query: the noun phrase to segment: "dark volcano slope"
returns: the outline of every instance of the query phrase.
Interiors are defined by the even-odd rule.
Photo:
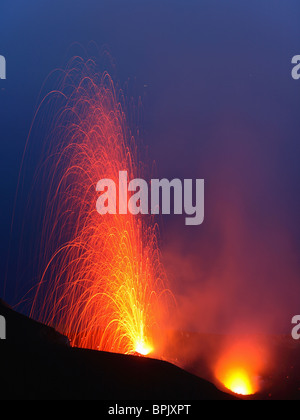
[[[219,391],[215,386],[168,363],[146,358],[71,348],[67,338],[59,334],[54,330],[30,319],[14,311],[0,300],[0,314],[6,318],[6,340],[0,340],[1,367],[0,386],[0,396],[1,400],[12,399],[48,399],[129,400],[218,400],[234,398]]]

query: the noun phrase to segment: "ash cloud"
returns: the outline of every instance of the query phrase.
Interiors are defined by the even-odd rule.
[[[295,216],[291,207],[290,174],[282,153],[285,145],[276,131],[276,126],[267,132],[250,124],[246,126],[228,114],[217,126],[213,137],[218,140],[207,148],[202,164],[206,186],[204,225],[196,229],[182,229],[179,222],[174,219],[166,222],[166,238],[163,253],[173,290],[178,302],[179,327],[185,330],[213,333],[290,333],[290,325],[293,314],[299,312],[298,298],[300,293],[298,248],[297,239],[298,227],[294,224]]]

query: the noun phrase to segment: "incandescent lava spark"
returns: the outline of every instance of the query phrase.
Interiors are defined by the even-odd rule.
[[[100,75],[96,73],[94,61],[83,62],[77,58],[70,68],[65,71],[60,88],[55,94],[63,104],[57,111],[57,102],[49,100],[51,110],[55,110],[50,131],[47,136],[46,157],[37,175],[39,182],[43,181],[45,212],[42,222],[39,260],[43,269],[32,308],[31,314],[69,337],[74,346],[123,353],[149,354],[154,350],[153,332],[160,324],[168,306],[169,292],[166,287],[166,276],[161,262],[158,241],[158,229],[151,216],[119,215],[100,216],[96,209],[97,192],[96,185],[99,179],[108,178],[117,182],[120,171],[126,170],[131,178],[146,177],[146,167],[141,160],[142,154],[128,127],[127,120],[121,104],[122,97],[117,96],[113,81],[107,73]]]

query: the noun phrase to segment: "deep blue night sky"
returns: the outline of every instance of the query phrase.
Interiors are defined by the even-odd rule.
[[[222,318],[223,327],[235,328],[238,323],[253,321],[253,325],[283,331],[289,331],[292,316],[300,311],[300,223],[300,141],[300,81],[291,79],[292,57],[300,53],[300,5],[298,0],[256,0],[249,2],[237,0],[139,0],[19,1],[2,0],[1,4],[0,25],[0,53],[7,59],[7,80],[0,80],[1,194],[1,270],[0,292],[4,287],[11,218],[21,158],[41,87],[48,74],[55,68],[64,66],[76,50],[71,46],[75,41],[86,47],[93,40],[100,48],[107,47],[115,62],[116,79],[122,87],[129,78],[134,84],[133,95],[144,97],[144,142],[148,145],[151,159],[156,161],[158,176],[170,178],[204,178],[206,183],[205,223],[198,227],[185,227],[182,217],[164,217],[162,231],[162,249],[171,284],[184,314],[182,324],[187,328],[214,331]],[[13,305],[19,301],[23,292],[17,291],[14,270],[15,241],[12,241],[12,258],[8,265],[5,299]]]

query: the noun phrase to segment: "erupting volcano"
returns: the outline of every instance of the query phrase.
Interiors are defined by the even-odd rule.
[[[215,368],[215,375],[217,380],[227,389],[236,394],[243,396],[253,395],[260,390],[260,378],[266,368],[268,356],[266,353],[265,347],[259,342],[253,338],[236,340],[232,337],[232,341],[222,354]]]
[[[120,171],[126,170],[131,178],[147,177],[147,166],[142,161],[143,151],[139,149],[130,129],[121,103],[124,99],[122,94],[117,94],[112,80],[108,73],[96,74],[94,61],[83,62],[77,58],[64,73],[59,90],[52,92],[44,99],[43,104],[49,112],[54,111],[51,126],[46,136],[45,157],[36,176],[44,191],[45,211],[43,215],[39,256],[42,272],[30,315],[68,336],[74,346],[120,353],[147,355],[155,349],[154,335],[168,307],[169,292],[166,287],[167,279],[161,262],[158,241],[158,229],[151,216],[117,215],[100,216],[96,209],[97,192],[96,185],[99,179],[107,178],[117,181]],[[40,110],[34,120],[39,120],[44,111]]]
[[[236,394],[245,396],[254,394],[254,388],[248,373],[246,370],[239,368],[232,368],[228,367],[228,371],[224,374],[224,386],[229,390]]]
[[[174,318],[174,298],[168,286],[168,281],[162,261],[159,244],[159,229],[153,215],[128,213],[99,214],[97,206],[100,190],[96,188],[100,180],[111,180],[115,185],[116,207],[124,208],[123,193],[119,183],[120,173],[126,171],[128,179],[151,180],[150,166],[133,116],[138,107],[128,110],[128,102],[107,72],[97,73],[97,64],[91,60],[85,61],[77,57],[71,61],[67,69],[59,72],[59,87],[44,95],[33,122],[26,150],[28,154],[32,139],[37,138],[43,144],[41,161],[33,178],[31,196],[39,197],[39,207],[35,213],[31,202],[29,207],[35,220],[27,225],[37,228],[34,236],[39,238],[36,248],[34,267],[38,280],[34,290],[30,316],[68,337],[73,347],[116,353],[155,357],[168,360],[216,384],[221,389],[239,395],[253,395],[260,391],[260,379],[264,371],[267,358],[264,352],[264,346],[252,339],[238,341],[229,336],[230,341],[224,348],[224,342],[211,345],[209,339],[201,334],[191,335],[191,342],[181,341],[181,337],[190,337],[180,331],[188,326],[178,321],[178,310]],[[188,298],[188,306],[180,306],[183,320],[197,306],[209,309],[204,299],[207,295],[202,289]],[[195,357],[202,361],[202,354],[206,354],[206,344],[208,349],[217,349],[203,357],[203,369],[192,363]],[[204,310],[201,317],[194,317],[200,325],[208,318]],[[191,263],[183,275],[192,274],[193,267]],[[129,188],[127,200],[134,192]],[[168,324],[172,315],[172,331]]]

